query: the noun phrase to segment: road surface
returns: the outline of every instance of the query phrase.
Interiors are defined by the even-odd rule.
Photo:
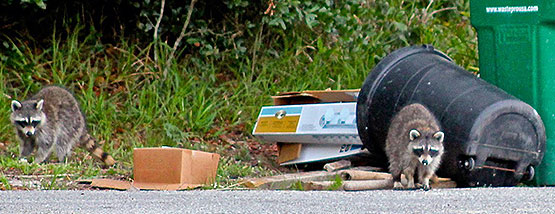
[[[462,189],[436,189],[429,191],[400,191],[386,190],[353,192],[331,191],[226,191],[206,190],[169,192],[161,191],[21,191],[0,191],[0,213],[433,213],[555,213],[555,187],[549,188],[484,188]]]

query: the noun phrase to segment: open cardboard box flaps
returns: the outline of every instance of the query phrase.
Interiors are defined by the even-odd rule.
[[[134,181],[130,182],[107,179],[92,179],[91,185],[96,187],[125,190],[133,188],[139,189],[160,190],[177,190],[190,189],[214,183],[216,175],[220,155],[218,154],[186,149],[174,148],[136,148],[134,151]]]
[[[356,102],[358,94],[361,89],[336,90],[332,90],[329,89],[325,90],[313,90],[297,92],[283,92],[276,96],[272,96],[275,105],[283,105],[304,104],[325,103],[348,102]]]

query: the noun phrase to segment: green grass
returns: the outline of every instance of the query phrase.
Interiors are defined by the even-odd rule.
[[[12,188],[8,180],[3,174],[4,173],[0,174],[0,190],[12,190]]]
[[[69,186],[69,184],[78,179],[92,177],[101,174],[105,176],[112,174],[118,174],[122,176],[128,175],[128,172],[124,170],[112,169],[101,169],[94,165],[91,165],[90,162],[72,161],[66,164],[41,164],[22,162],[15,158],[4,156],[0,156],[0,164],[3,172],[0,176],[0,183],[4,189],[8,190],[13,188],[8,181],[8,177],[14,177],[23,182],[28,184],[36,181],[36,186],[23,186],[24,189],[63,189],[74,188],[74,186]]]
[[[222,135],[232,135],[237,142],[252,140],[251,132],[261,106],[271,104],[271,95],[286,91],[360,88],[366,76],[379,60],[395,49],[414,44],[431,44],[454,59],[456,63],[469,70],[476,72],[476,35],[469,24],[468,1],[453,1],[438,1],[428,7],[428,1],[390,1],[388,7],[371,7],[359,17],[362,23],[373,27],[359,43],[353,44],[327,42],[326,35],[311,31],[298,30],[265,32],[252,40],[259,43],[250,46],[247,55],[237,56],[228,52],[222,52],[217,56],[199,56],[182,53],[170,63],[164,76],[165,62],[171,50],[164,42],[146,44],[122,38],[117,44],[103,44],[96,33],[82,36],[83,25],[67,31],[67,36],[53,35],[50,43],[45,46],[35,46],[30,42],[15,38],[5,37],[3,44],[9,46],[9,51],[0,54],[0,102],[4,104],[0,111],[0,141],[8,145],[7,151],[0,151],[0,171],[11,170],[25,175],[44,174],[56,175],[69,174],[84,178],[115,175],[128,178],[132,176],[132,148],[163,146],[180,147],[218,153],[222,155],[214,188],[232,187],[237,178],[274,174],[271,157],[252,156],[246,143],[233,144],[220,139]],[[24,99],[48,84],[63,85],[74,92],[87,118],[90,131],[114,157],[120,163],[116,169],[102,171],[99,164],[89,158],[83,150],[77,150],[69,164],[23,164],[17,161],[18,142],[9,123],[10,99]],[[41,185],[47,189],[60,189],[69,188],[58,183],[59,176],[55,176],[50,180],[43,181]],[[0,182],[7,188],[5,177],[0,176]]]
[[[343,185],[343,180],[340,175],[336,175],[333,181],[334,183],[330,186],[328,190],[333,191],[340,189]]]

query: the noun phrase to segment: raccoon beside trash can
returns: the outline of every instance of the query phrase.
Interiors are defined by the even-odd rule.
[[[376,157],[387,160],[384,150],[387,131],[393,116],[403,107],[412,103],[422,103],[432,112],[439,122],[445,135],[444,143],[445,151],[440,168],[436,174],[454,179],[459,187],[486,186],[513,186],[524,180],[531,180],[534,175],[534,168],[540,164],[544,154],[546,137],[543,123],[537,112],[529,105],[508,94],[500,89],[480,79],[453,63],[448,56],[428,45],[423,45],[404,48],[394,51],[379,62],[366,79],[358,96],[356,113],[358,133],[365,147]],[[388,162],[383,160],[384,168]]]

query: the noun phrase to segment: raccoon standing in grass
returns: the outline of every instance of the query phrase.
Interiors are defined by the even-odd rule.
[[[100,160],[107,166],[112,166],[116,161],[99,147],[87,131],[85,118],[80,109],[79,104],[73,95],[65,89],[55,86],[49,86],[44,88],[29,99],[22,102],[15,100],[12,101],[11,106],[12,111],[10,119],[15,128],[17,135],[21,141],[20,146],[20,158],[24,158],[28,156],[36,149],[35,162],[40,163],[44,162],[49,158],[51,153],[55,149],[59,162],[65,162],[71,154],[74,145],[80,145],[87,149],[96,158]]]
[[[404,174],[407,180],[407,189],[415,189],[415,174],[417,174],[422,189],[426,190],[430,189],[429,181],[439,167],[444,149],[443,145],[444,133],[440,131],[439,123],[430,111],[423,105],[416,103],[403,107],[393,118],[388,131],[385,148],[386,154],[389,160],[389,169],[392,174],[394,183],[394,189],[405,189],[401,183],[401,174]]]

